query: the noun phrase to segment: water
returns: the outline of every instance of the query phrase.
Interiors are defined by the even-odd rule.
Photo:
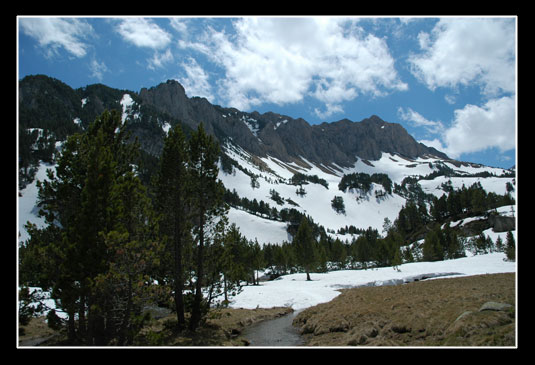
[[[291,313],[275,319],[263,321],[259,323],[246,328],[243,333],[243,337],[250,341],[250,346],[298,346],[303,345],[303,341],[296,327],[292,326],[292,321],[300,311],[295,311]]]

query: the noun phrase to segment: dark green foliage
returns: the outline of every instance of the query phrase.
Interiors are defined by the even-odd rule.
[[[509,232],[508,230],[506,237],[506,243],[505,252],[508,260],[513,261],[515,261],[516,257],[516,245],[514,237],[510,230]]]
[[[402,181],[401,185],[395,183],[393,191],[397,194],[404,197],[409,200],[414,201],[421,203],[428,200],[432,198],[433,195],[425,194],[418,182],[420,178],[417,176],[406,176]]]
[[[40,215],[44,217],[48,226],[42,229],[29,225],[30,238],[20,250],[21,264],[21,279],[37,278],[37,284],[45,290],[51,289],[51,296],[67,315],[67,332],[71,343],[94,344],[124,344],[131,343],[135,330],[132,326],[134,317],[139,314],[143,304],[142,299],[148,296],[151,284],[145,276],[152,271],[158,246],[153,243],[155,235],[150,203],[143,186],[132,170],[132,163],[136,157],[137,145],[124,143],[128,137],[118,112],[113,111],[104,113],[91,124],[86,133],[73,135],[68,138],[58,159],[56,174],[48,173],[49,180],[38,184],[39,194]]]
[[[440,231],[435,230],[431,230],[426,236],[424,241],[423,248],[423,261],[436,261],[443,260],[444,257],[443,252],[443,247],[441,243],[440,236],[439,238]]]
[[[191,183],[192,211],[193,211],[195,242],[196,240],[195,292],[193,306],[189,326],[190,330],[196,330],[203,316],[203,298],[202,289],[204,278],[204,253],[205,245],[210,243],[206,238],[208,226],[212,224],[213,220],[224,215],[226,206],[223,201],[224,187],[221,181],[217,179],[218,172],[219,146],[212,136],[206,134],[201,122],[196,132],[192,134],[190,141]]]
[[[280,195],[276,190],[272,189],[270,191],[270,198],[274,201],[279,205],[284,205],[284,201]]]
[[[307,281],[311,280],[310,277],[310,272],[316,267],[317,261],[315,249],[315,239],[311,227],[309,226],[308,219],[303,218],[300,224],[295,237],[294,236],[293,244],[295,248],[296,255],[298,264],[303,268],[306,273],[307,277]]]
[[[57,315],[55,310],[51,309],[47,314],[46,316],[48,327],[54,330],[59,330],[62,328],[63,324],[61,318]]]
[[[316,175],[308,175],[300,173],[295,173],[290,180],[290,184],[293,185],[304,185],[309,183],[318,184],[322,185],[323,186],[328,189],[328,184],[326,180],[320,178]]]
[[[332,199],[331,203],[331,207],[339,214],[345,214],[345,207],[343,199],[341,196],[336,196]]]
[[[351,173],[343,176],[338,186],[339,190],[346,192],[347,189],[355,189],[368,193],[371,189],[372,185],[370,184],[375,183],[383,186],[385,190],[388,194],[392,194],[392,182],[387,174],[381,173],[375,173],[371,175],[364,173]]]
[[[160,166],[155,185],[156,197],[156,208],[161,217],[160,226],[160,232],[166,245],[166,253],[163,267],[169,269],[160,274],[172,284],[178,328],[181,329],[185,327],[185,314],[183,292],[185,283],[188,278],[185,276],[184,263],[189,261],[186,254],[191,251],[191,242],[190,203],[191,177],[188,169],[189,163],[189,148],[185,136],[182,131],[180,125],[176,125],[169,133],[165,140],[163,151],[160,160]]]
[[[31,290],[28,286],[23,286],[18,293],[18,322],[20,326],[24,326],[30,323],[31,318],[42,314],[45,309],[42,302],[45,298],[43,294],[37,289]],[[24,329],[21,327],[19,327],[19,335],[24,335]],[[36,305],[33,303],[39,303]]]

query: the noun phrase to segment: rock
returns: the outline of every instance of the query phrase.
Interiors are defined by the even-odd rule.
[[[505,232],[515,230],[516,223],[515,221],[515,217],[503,216],[502,216],[495,214],[491,214],[488,219],[489,222],[492,227],[494,232]]]
[[[460,314],[457,318],[454,322],[454,323],[464,318],[474,312],[471,311],[467,311],[463,312],[461,315]]]
[[[494,301],[491,301],[484,303],[479,310],[480,312],[489,310],[494,311],[506,311],[511,308],[513,308],[512,304],[493,302]]]

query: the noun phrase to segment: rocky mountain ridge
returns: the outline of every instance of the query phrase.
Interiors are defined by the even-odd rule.
[[[345,239],[351,227],[364,230],[370,227],[381,231],[386,218],[393,223],[404,205],[410,200],[431,201],[433,197],[439,198],[448,191],[480,183],[485,191],[502,195],[507,192],[507,183],[514,185],[515,177],[512,171],[451,160],[445,154],[416,142],[400,124],[386,122],[374,115],[357,123],[347,119],[312,126],[302,118],[297,119],[275,113],[246,112],[211,104],[206,99],[197,97],[188,98],[184,89],[178,82],[171,80],[149,89],[142,88],[139,93],[111,88],[99,83],[75,90],[58,80],[42,75],[24,77],[19,84],[19,192],[28,202],[27,216],[36,219],[31,191],[35,191],[35,178],[43,180],[47,167],[54,165],[54,155],[68,135],[84,130],[105,108],[118,110],[134,137],[138,138],[141,148],[140,176],[144,183],[150,184],[166,133],[179,122],[187,134],[202,122],[208,132],[216,136],[222,147],[219,176],[227,190],[226,197],[230,204],[229,221],[236,224],[245,237],[262,242],[280,243],[291,239],[291,213],[296,217],[295,212],[309,216],[332,236]],[[339,188],[342,179],[360,174],[370,179],[375,174],[384,179],[371,181],[367,188]],[[496,222],[479,223],[474,220],[457,223],[471,232],[496,228]],[[507,218],[497,223],[508,223],[515,218]],[[333,206],[339,201],[343,209]]]
[[[143,103],[152,105],[194,128],[202,121],[208,131],[214,134],[221,140],[229,138],[249,152],[261,157],[270,155],[287,162],[303,157],[312,162],[327,165],[334,163],[343,167],[353,166],[356,156],[366,160],[379,160],[382,152],[395,153],[411,158],[421,157],[428,155],[448,159],[445,154],[415,141],[400,124],[386,122],[376,115],[358,122],[345,119],[335,122],[312,125],[302,118],[297,119],[271,112],[261,114],[257,112],[248,113],[232,108],[225,108],[211,104],[204,98],[195,97],[188,98],[184,89],[177,81],[170,80],[150,89],[142,88],[139,95]]]
[[[357,157],[366,160],[378,160],[383,152],[393,153],[410,158],[422,157],[428,155],[448,160],[445,154],[415,141],[401,125],[384,121],[375,115],[356,123],[347,119],[312,126],[302,118],[297,119],[271,112],[261,114],[255,111],[250,113],[211,104],[206,98],[188,97],[182,85],[173,79],[154,87],[141,89],[139,93],[111,88],[101,84],[90,85],[75,90],[58,80],[42,75],[24,77],[19,84],[19,125],[24,128],[48,128],[55,134],[56,140],[61,140],[79,128],[84,128],[105,109],[118,109],[127,112],[121,101],[125,94],[129,94],[132,102],[128,110],[129,116],[132,120],[134,135],[139,137],[143,149],[153,155],[158,155],[162,147],[165,128],[180,122],[188,128],[195,129],[202,121],[207,132],[216,136],[221,144],[229,140],[252,154],[260,157],[273,156],[284,162],[298,161],[304,158],[308,161],[326,166],[338,165],[346,168],[355,164]]]

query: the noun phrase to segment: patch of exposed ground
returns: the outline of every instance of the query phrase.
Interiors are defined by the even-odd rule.
[[[422,281],[393,286],[373,287],[365,287],[341,290],[341,294],[331,301],[303,310],[294,320],[294,325],[298,327],[304,336],[307,345],[316,346],[515,346],[515,273],[507,273]],[[494,302],[490,309],[482,310],[487,302]]]
[[[175,315],[168,315],[162,318],[152,320],[139,332],[134,341],[134,346],[249,346],[248,340],[241,335],[245,328],[261,321],[272,319],[291,313],[294,309],[287,307],[275,307],[273,308],[241,309],[228,308],[211,310],[205,322],[193,333],[187,330],[177,333],[175,329],[177,321]],[[66,336],[65,331],[52,331],[47,325],[43,317],[31,319],[29,326],[24,326],[25,334],[19,337],[19,346],[66,346]]]

